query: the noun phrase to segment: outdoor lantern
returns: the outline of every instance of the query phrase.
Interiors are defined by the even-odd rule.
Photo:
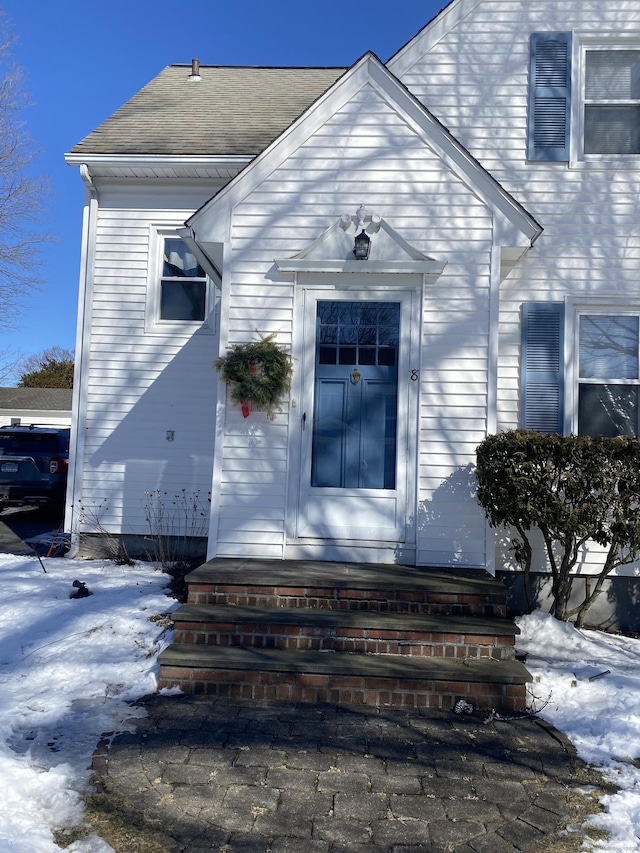
[[[363,229],[355,238],[353,251],[356,259],[359,260],[367,260],[369,256],[370,246],[370,239]]]

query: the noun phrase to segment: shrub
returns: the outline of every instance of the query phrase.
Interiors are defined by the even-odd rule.
[[[529,535],[536,528],[541,532],[552,577],[553,614],[564,622],[574,617],[576,626],[582,627],[587,611],[599,594],[607,577],[618,567],[635,561],[640,551],[640,441],[629,437],[568,437],[518,430],[490,436],[477,447],[477,498],[492,526],[512,527],[520,537],[513,540],[515,558],[523,569],[528,605],[531,610],[530,575],[533,549]],[[591,591],[579,605],[570,610],[571,576],[586,543],[591,540],[606,549],[604,562]]]
[[[210,515],[211,493],[203,496],[199,489],[191,492],[183,488],[177,494],[158,489],[144,493],[143,507],[149,531],[147,539],[150,543],[149,558],[160,564],[163,569],[177,578],[200,563],[198,540],[207,538]]]

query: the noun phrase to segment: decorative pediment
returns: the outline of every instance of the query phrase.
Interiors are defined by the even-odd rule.
[[[376,273],[412,273],[437,277],[442,273],[446,263],[427,256],[411,245],[378,214],[368,212],[363,204],[354,215],[345,213],[305,249],[291,258],[275,260],[279,272]],[[356,237],[368,247],[368,257],[357,260],[355,252]]]

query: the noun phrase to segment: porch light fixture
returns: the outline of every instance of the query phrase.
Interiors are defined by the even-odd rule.
[[[356,260],[366,260],[369,258],[370,246],[370,239],[363,228],[360,234],[355,237],[353,253],[354,253]]]

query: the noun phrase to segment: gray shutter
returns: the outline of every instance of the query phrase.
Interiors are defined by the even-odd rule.
[[[571,98],[571,33],[532,33],[530,44],[530,58],[528,136],[528,159],[533,160],[569,161]]]
[[[521,428],[547,433],[563,433],[564,418],[564,303],[525,303],[522,307],[521,391]]]

